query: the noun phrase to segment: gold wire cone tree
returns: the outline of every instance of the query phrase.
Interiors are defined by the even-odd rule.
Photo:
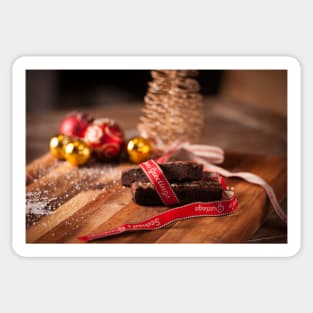
[[[202,100],[202,96],[200,93],[200,86],[197,80],[198,71],[192,70],[151,70],[152,81],[148,82],[148,90],[144,99],[144,106],[138,127],[139,132],[142,136],[150,139],[155,143],[167,146],[178,140],[184,141],[195,142],[199,139],[203,127]]]

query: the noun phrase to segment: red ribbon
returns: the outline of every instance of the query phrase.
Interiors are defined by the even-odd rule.
[[[176,195],[167,179],[164,174],[162,170],[157,163],[153,160],[149,160],[140,164],[139,165],[147,176],[157,192],[164,205],[169,206],[171,206],[179,203],[179,201]]]
[[[236,209],[238,204],[236,194],[231,191],[225,191],[230,197],[229,199],[220,201],[210,202],[198,202],[189,204],[169,210],[160,214],[156,215],[141,222],[137,223],[125,224],[111,230],[79,237],[78,239],[84,242],[92,241],[93,240],[121,234],[125,232],[133,231],[156,230],[164,227],[174,222],[181,220],[197,217],[203,217],[208,216],[212,217],[229,215]]]
[[[222,167],[215,165],[223,162],[224,158],[224,151],[220,148],[215,146],[205,145],[192,145],[187,142],[175,142],[170,146],[165,148],[159,140],[159,144],[162,151],[162,145],[165,154],[158,159],[157,160],[158,163],[166,163],[174,154],[176,159],[180,159],[179,154],[184,150],[188,152],[188,160],[203,164],[204,170],[216,173],[220,176],[227,177],[237,177],[243,179],[248,182],[254,184],[261,186],[265,190],[274,210],[281,220],[287,224],[287,215],[281,207],[278,201],[273,189],[264,179],[259,176],[252,173],[246,172],[231,172],[227,170]]]
[[[223,216],[231,214],[236,208],[238,204],[236,195],[233,191],[224,191],[224,193],[229,199],[211,202],[198,202],[192,203],[172,209],[157,215],[138,223],[125,224],[111,230],[79,237],[78,239],[84,242],[115,235],[130,231],[149,230],[154,230],[162,228],[174,222],[195,217],[212,216]],[[151,182],[154,186],[162,201],[166,205],[173,205],[179,203],[178,199],[158,164],[153,159],[140,164],[140,166]],[[224,187],[226,186],[224,180],[218,176],[218,178]]]

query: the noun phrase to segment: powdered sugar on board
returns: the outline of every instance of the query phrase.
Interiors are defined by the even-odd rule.
[[[112,193],[117,192],[120,188],[120,179],[122,167],[119,165],[94,163],[83,167],[77,168],[63,162],[59,162],[59,166],[53,168],[45,175],[33,181],[26,189],[26,225],[29,226],[33,224],[43,216],[51,214],[64,203],[80,192],[88,190],[100,190]]]

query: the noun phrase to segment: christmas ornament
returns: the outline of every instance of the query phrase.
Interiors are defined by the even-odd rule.
[[[88,126],[91,122],[92,122],[93,118],[89,117],[86,113],[76,112],[65,117],[61,123],[59,130],[60,133],[66,135],[81,138],[83,137]]]
[[[71,141],[71,138],[68,136],[61,134],[57,135],[56,135],[51,138],[49,143],[50,153],[55,157],[60,160],[65,159],[64,150],[65,145]]]
[[[65,158],[68,162],[74,166],[82,165],[86,163],[90,158],[92,151],[88,144],[82,140],[78,139],[68,143],[64,148],[64,152]]]
[[[111,161],[115,160],[120,156],[124,142],[124,135],[123,131],[120,127],[115,121],[108,119],[95,119],[92,124],[88,126],[84,136],[84,140],[92,147],[97,158],[104,161]]]
[[[196,142],[200,136],[203,124],[202,103],[202,97],[200,93],[200,88],[199,84],[195,78],[198,73],[194,70],[156,70],[151,72],[153,80],[149,84],[148,90],[144,99],[145,105],[142,112],[143,113],[138,126],[138,130],[142,136],[167,146],[177,140],[182,141]]]
[[[140,137],[135,137],[131,139],[128,142],[126,147],[129,159],[131,161],[138,164],[139,163],[143,162],[151,158],[152,150],[151,144],[150,143],[147,139]]]

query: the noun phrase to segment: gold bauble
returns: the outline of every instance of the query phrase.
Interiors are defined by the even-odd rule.
[[[69,143],[65,146],[65,158],[68,162],[74,166],[77,166],[85,164],[90,158],[92,151],[90,147],[87,143],[82,140],[77,139]]]
[[[140,137],[135,137],[131,139],[130,139],[127,144],[127,150],[128,156],[130,161],[137,164],[145,161],[151,158],[152,150],[151,144],[150,143],[147,139]]]
[[[49,145],[51,155],[61,160],[65,158],[64,148],[66,144],[68,144],[71,140],[72,139],[68,136],[61,134],[53,136],[50,140]]]

